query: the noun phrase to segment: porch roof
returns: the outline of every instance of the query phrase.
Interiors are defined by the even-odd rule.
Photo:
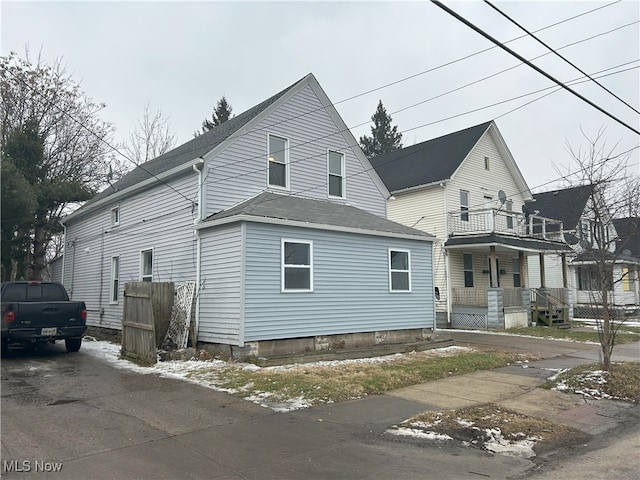
[[[448,239],[443,246],[447,249],[465,248],[481,246],[497,246],[520,251],[539,252],[553,251],[561,253],[567,253],[572,252],[571,248],[566,244],[547,240],[540,240],[532,238],[524,238],[515,236],[501,235],[493,233],[483,234],[463,236],[456,236]]]

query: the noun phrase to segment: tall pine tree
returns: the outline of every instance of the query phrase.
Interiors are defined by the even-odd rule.
[[[212,120],[206,119],[202,122],[202,129],[201,133],[205,133],[215,127],[220,125],[228,120],[232,117],[232,106],[228,102],[225,96],[222,96],[217,102],[216,106],[212,113]]]
[[[371,136],[364,136],[360,137],[360,144],[365,154],[369,159],[392,151],[397,149],[402,148],[402,134],[397,131],[397,126],[391,126],[392,117],[387,114],[381,100],[380,100],[375,113],[371,118],[374,124],[371,128]]]

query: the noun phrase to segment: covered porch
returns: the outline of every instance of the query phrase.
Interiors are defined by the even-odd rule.
[[[568,275],[566,254],[571,252],[570,247],[559,239],[562,226],[547,219],[536,219],[530,216],[519,218],[513,213],[500,212],[494,209],[485,209],[478,212],[451,212],[449,237],[444,246],[446,252],[448,284],[448,322],[450,328],[473,329],[498,329],[522,327],[537,323],[556,325],[568,323],[572,318],[572,291],[568,287]],[[545,253],[562,256],[562,289],[549,289],[543,282],[540,288],[530,289],[528,275],[528,262],[538,262],[542,277],[545,278]]]

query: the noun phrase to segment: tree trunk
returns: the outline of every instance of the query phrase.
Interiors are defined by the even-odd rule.
[[[46,248],[48,243],[46,238],[47,234],[44,227],[42,217],[37,217],[33,241],[33,258],[31,280],[42,280],[42,274],[46,267]]]
[[[601,337],[601,344],[603,355],[601,368],[605,371],[609,371],[611,364],[611,355],[613,348],[613,333],[611,324],[611,320],[609,308],[609,304],[608,291],[606,287],[606,282],[603,282],[606,288],[602,288],[602,309],[603,307],[602,319],[603,323]]]

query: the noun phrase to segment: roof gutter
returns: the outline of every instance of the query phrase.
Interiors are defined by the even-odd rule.
[[[139,191],[147,189],[161,181],[185,172],[191,169],[200,162],[203,162],[200,157],[148,179],[135,184],[123,190],[110,195],[88,205],[82,207],[63,218],[60,223],[65,223],[70,220],[74,220],[83,216],[99,208],[126,197],[134,194]]]
[[[423,184],[392,191],[392,195],[399,194],[410,192],[427,188],[433,186],[439,185],[441,186],[451,181],[448,177],[448,179],[438,180],[427,184]]]
[[[435,241],[435,237],[429,234],[423,235],[416,235],[374,230],[368,229],[360,229],[352,227],[312,223],[308,222],[268,217],[260,217],[244,214],[240,214],[204,222],[202,222],[193,228],[198,230],[239,222],[246,222],[261,223],[314,229],[347,233],[352,233],[395,238],[415,240],[431,242]]]

